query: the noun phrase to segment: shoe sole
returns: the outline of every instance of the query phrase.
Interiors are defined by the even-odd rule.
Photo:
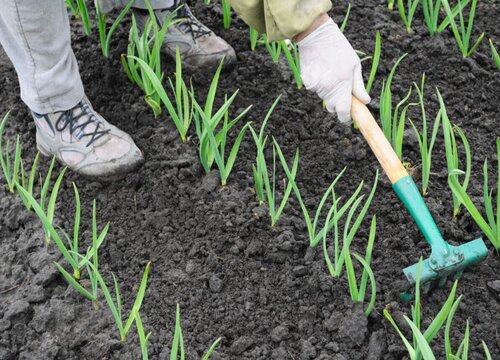
[[[89,180],[98,181],[102,183],[109,183],[121,180],[125,178],[126,176],[134,171],[144,163],[144,160],[136,163],[135,165],[124,172],[120,172],[115,174],[98,176],[89,175],[70,169],[73,172],[79,176]],[[37,143],[37,149],[42,156],[50,158],[54,157],[55,155],[45,149]],[[69,166],[61,161],[56,157],[58,163],[69,168]]]

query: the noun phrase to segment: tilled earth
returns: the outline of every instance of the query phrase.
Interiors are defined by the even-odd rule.
[[[167,359],[175,318],[175,303],[180,303],[188,359],[199,359],[215,338],[223,337],[213,359],[404,359],[408,357],[398,336],[381,314],[387,305],[400,325],[404,314],[410,314],[410,304],[401,303],[398,293],[403,268],[429,255],[429,248],[392,191],[388,181],[383,175],[369,213],[352,247],[363,254],[371,216],[377,214],[378,226],[372,265],[377,283],[377,303],[369,318],[362,316],[363,307],[351,305],[346,279],[331,279],[320,248],[309,248],[305,224],[298,203],[293,197],[278,224],[272,229],[266,209],[257,203],[250,169],[256,154],[249,134],[245,139],[227,187],[221,188],[217,172],[205,174],[198,161],[196,139],[183,146],[168,116],[155,119],[145,104],[140,90],[130,83],[121,68],[119,55],[126,51],[129,18],[118,29],[113,39],[110,60],[101,56],[96,33],[86,38],[79,23],[73,20],[73,44],[87,93],[97,110],[111,122],[130,133],[147,158],[144,165],[121,181],[102,183],[68,173],[62,185],[56,215],[58,226],[71,230],[74,207],[72,181],[78,185],[82,199],[85,245],[88,245],[92,200],[96,198],[100,224],[111,221],[110,232],[100,251],[100,268],[111,286],[111,272],[115,273],[120,284],[126,314],[130,308],[146,263],[153,262],[147,292],[141,311],[146,330],[151,331],[150,354],[153,359]],[[53,245],[45,246],[40,221],[25,211],[18,197],[0,188],[0,359],[140,359],[138,340],[134,329],[125,344],[120,342],[117,329],[103,299],[98,311],[63,280],[52,263],[62,259]],[[379,166],[358,131],[339,124],[333,116],[324,112],[316,96],[296,89],[285,63],[273,64],[264,47],[249,51],[247,29],[241,20],[234,20],[230,30],[222,29],[220,7],[196,2],[195,13],[236,49],[239,58],[236,67],[223,73],[218,100],[240,88],[232,114],[254,104],[247,118],[258,127],[275,98],[282,93],[282,99],[268,125],[268,132],[276,138],[288,159],[300,148],[298,183],[309,209],[313,209],[335,176],[347,165],[347,171],[336,188],[338,194],[348,196],[363,179],[368,194]],[[471,58],[463,60],[449,30],[432,38],[423,24],[421,11],[417,12],[412,34],[407,34],[396,10],[388,13],[385,1],[355,0],[346,33],[356,49],[372,53],[376,30],[381,32],[383,44],[382,62],[373,91],[372,110],[376,113],[381,84],[400,54],[410,53],[397,70],[393,85],[395,101],[401,99],[413,82],[419,82],[424,71],[427,77],[426,97],[429,119],[436,117],[437,101],[434,88],[438,85],[446,102],[450,118],[466,132],[473,152],[473,174],[469,190],[478,204],[482,193],[482,162],[488,157],[494,175],[496,170],[495,138],[499,136],[500,74],[492,63],[486,40]],[[499,259],[491,246],[489,257],[462,277],[457,290],[463,297],[452,328],[454,347],[461,341],[468,318],[471,328],[470,359],[484,359],[480,341],[488,343],[494,359],[500,355],[498,328],[500,322]],[[457,244],[480,237],[481,233],[464,210],[453,220],[451,196],[448,186],[442,133],[435,146],[430,191],[426,200],[446,239]],[[5,56],[0,56],[0,115],[11,109],[11,120],[5,136],[21,134],[25,160],[29,165],[36,154],[34,126],[27,108],[21,103],[16,75]],[[496,1],[484,0],[478,5],[474,36],[483,31],[500,45],[498,26],[500,7]],[[423,298],[423,323],[426,327],[445,301],[452,282]],[[419,183],[419,156],[415,135],[406,132],[404,155]],[[192,74],[194,87],[201,98],[207,91],[212,74]],[[348,4],[338,1],[330,14],[340,22]],[[438,358],[443,358],[442,332],[434,342]],[[416,108],[408,113],[419,127],[421,116]],[[167,74],[174,68],[171,60],[165,58]],[[48,169],[49,160],[42,160],[43,173]]]

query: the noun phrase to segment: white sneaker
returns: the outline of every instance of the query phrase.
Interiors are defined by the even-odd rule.
[[[216,35],[193,15],[185,0],[175,0],[173,6],[168,8],[154,10],[157,23],[161,27],[165,20],[173,11],[181,6],[175,15],[173,19],[186,19],[169,27],[164,40],[163,52],[175,59],[176,48],[178,47],[183,61],[183,65],[193,68],[198,68],[213,69],[218,67],[223,57],[224,59],[224,66],[233,65],[236,61],[236,54],[233,48],[224,40]],[[143,30],[150,15],[147,10],[133,9],[137,21],[138,27]]]
[[[143,155],[129,135],[110,124],[93,109],[88,99],[84,97],[75,107],[66,111],[44,114],[32,113],[36,126],[36,138],[38,150],[45,156],[55,155],[58,160],[72,170],[85,176],[113,179],[125,175],[143,162]]]

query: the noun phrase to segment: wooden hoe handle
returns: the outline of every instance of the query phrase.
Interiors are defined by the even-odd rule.
[[[370,111],[363,103],[353,96],[352,107],[352,116],[353,120],[363,135],[391,182],[393,184],[402,178],[409,175],[379,126]]]

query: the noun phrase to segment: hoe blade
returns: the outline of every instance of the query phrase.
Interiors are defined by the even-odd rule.
[[[450,277],[456,279],[460,277],[462,273],[467,267],[471,266],[485,258],[489,252],[483,240],[480,238],[459,246],[449,246],[449,252],[448,256],[435,256],[431,253],[431,257],[423,261],[420,276],[420,280],[425,293],[429,290],[432,284],[436,283],[440,287],[444,286],[446,279]],[[414,285],[416,282],[419,263],[406,267],[403,271],[410,285]]]

